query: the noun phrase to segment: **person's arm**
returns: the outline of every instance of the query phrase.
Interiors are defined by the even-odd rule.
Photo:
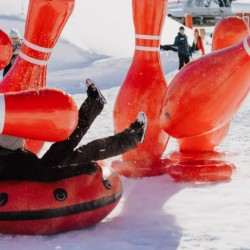
[[[171,50],[176,52],[177,50],[177,46],[176,48],[173,44],[171,45],[161,45],[160,49],[161,48],[163,50],[167,51]]]
[[[20,41],[19,41],[15,44],[11,45],[13,46],[13,55],[17,55],[20,51],[22,43],[21,39]]]
[[[174,46],[177,47],[179,46],[179,41],[178,36],[175,37]]]

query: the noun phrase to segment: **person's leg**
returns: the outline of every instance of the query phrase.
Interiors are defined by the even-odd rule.
[[[136,122],[132,123],[130,127],[122,132],[102,139],[98,139],[91,142],[76,149],[63,163],[63,165],[77,164],[81,164],[83,162],[95,161],[104,159],[119,155],[127,152],[137,147],[137,144],[143,142],[147,125],[147,119],[144,113],[139,113]]]
[[[69,178],[83,174],[92,175],[98,170],[98,164],[95,162],[88,162],[84,163],[67,166],[57,166],[50,168],[43,168],[40,175],[36,177],[36,180],[39,181],[47,182],[54,181],[58,181],[64,179]]]
[[[190,57],[187,55],[185,55],[184,60],[185,64],[189,63],[190,61]]]
[[[103,102],[103,98],[100,99],[97,87],[91,95],[88,90],[88,96],[82,105],[79,110],[78,124],[76,128],[69,138],[64,141],[58,142],[52,144],[48,151],[45,153],[41,159],[44,165],[49,167],[58,165],[59,164],[72,153],[74,149],[78,144],[86,133],[89,128],[95,119],[101,112],[103,109],[105,102]]]
[[[130,134],[126,131],[123,132],[106,138],[100,139],[95,140],[85,145],[81,146],[72,153],[71,157],[67,160],[66,164],[79,164],[82,162],[87,162],[100,160],[122,154],[132,149],[136,148],[137,144],[135,140],[134,141],[134,136]]]
[[[136,147],[138,143],[143,142],[147,125],[147,119],[144,113],[138,113],[137,119],[129,128],[118,134],[106,138],[93,141],[86,145],[80,147],[73,152],[68,158],[62,157],[63,160],[60,165],[48,166],[34,154],[27,152],[26,157],[23,153],[20,157],[12,157],[15,163],[20,163],[25,165],[23,167],[19,166],[19,171],[16,172],[15,176],[11,173],[15,172],[11,170],[9,175],[5,175],[4,178],[11,179],[21,179],[39,181],[56,181],[78,175],[85,174],[91,175],[96,172],[98,168],[98,164],[91,161],[103,159],[118,155],[126,152]],[[15,164],[11,164],[13,168]]]
[[[184,58],[182,54],[177,55],[179,56],[179,71],[184,65]]]

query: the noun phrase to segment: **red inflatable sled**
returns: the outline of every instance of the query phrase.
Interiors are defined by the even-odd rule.
[[[21,181],[4,181],[0,182],[0,232],[11,234],[23,234],[36,235],[57,233],[85,227],[93,225],[97,223],[107,216],[114,208],[120,200],[122,193],[122,187],[119,176],[111,171],[110,175],[104,178],[100,167],[98,171],[94,176],[84,175],[77,176],[59,181],[46,183],[41,182]]]
[[[14,234],[48,234],[61,232],[88,226],[95,224],[104,218],[111,212],[118,202],[122,193],[122,186],[118,175],[112,172],[107,176],[103,176],[101,167],[93,177],[85,174],[54,182],[8,181],[0,181],[0,232]],[[31,139],[52,141],[57,140],[65,140],[72,132],[77,124],[77,108],[72,98],[62,91],[50,89],[11,93],[0,96],[0,128],[2,133]]]

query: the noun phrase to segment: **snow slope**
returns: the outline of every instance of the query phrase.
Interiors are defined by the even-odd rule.
[[[96,0],[89,1],[85,0],[75,1],[75,8],[64,29],[58,42],[52,52],[48,67],[48,86],[57,87],[75,94],[81,90],[81,83],[86,77],[93,78],[99,83],[102,88],[109,88],[112,86],[120,86],[124,78],[131,63],[131,58],[134,52],[134,29],[132,17],[132,0],[119,0],[115,1],[111,0],[104,1]],[[28,0],[22,0],[23,4],[18,1],[1,1],[0,16],[1,29],[8,33],[11,27],[15,27],[19,28],[21,34],[24,34],[26,13],[28,8]],[[162,32],[162,44],[172,44],[179,28],[180,24],[167,17]],[[186,34],[188,35],[190,44],[193,42],[193,31],[186,27]],[[172,70],[165,67],[164,70]]]

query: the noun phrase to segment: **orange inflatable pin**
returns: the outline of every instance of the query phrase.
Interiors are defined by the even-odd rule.
[[[168,170],[170,175],[177,180],[190,181],[216,181],[228,179],[230,178],[235,167],[233,164],[220,160],[221,159],[225,158],[225,153],[215,151],[214,148],[219,145],[222,140],[224,139],[228,132],[230,123],[228,123],[223,126],[210,132],[201,135],[181,138],[177,140],[180,151],[175,151],[170,154],[170,159],[177,162],[170,165]],[[219,50],[231,46],[245,38],[249,33],[249,29],[243,20],[236,17],[230,17],[222,20],[216,25],[214,32],[212,50]],[[210,164],[206,164],[208,160]]]
[[[244,40],[235,45],[226,48],[221,50],[215,51],[187,64],[174,78],[169,86],[164,102],[160,118],[162,127],[167,133],[176,138],[190,137],[204,134],[220,128],[229,122],[237,111],[247,95],[249,91],[250,84],[248,70],[250,66],[250,36],[246,36]]]
[[[161,64],[159,48],[160,44],[161,32],[164,22],[166,14],[166,10],[167,0],[154,0],[150,1],[144,0],[133,0],[133,15],[135,30],[135,50],[132,63],[125,79],[121,87],[116,100],[114,110],[114,125],[116,132],[120,132],[131,124],[136,118],[138,112],[142,111],[146,114],[148,121],[148,126],[144,142],[135,149],[121,156],[124,162],[114,162],[112,166],[120,173],[123,165],[127,176],[139,176],[159,174],[165,172],[165,168],[160,160],[168,142],[169,136],[160,126],[159,119],[161,108],[167,89],[167,85]]]

